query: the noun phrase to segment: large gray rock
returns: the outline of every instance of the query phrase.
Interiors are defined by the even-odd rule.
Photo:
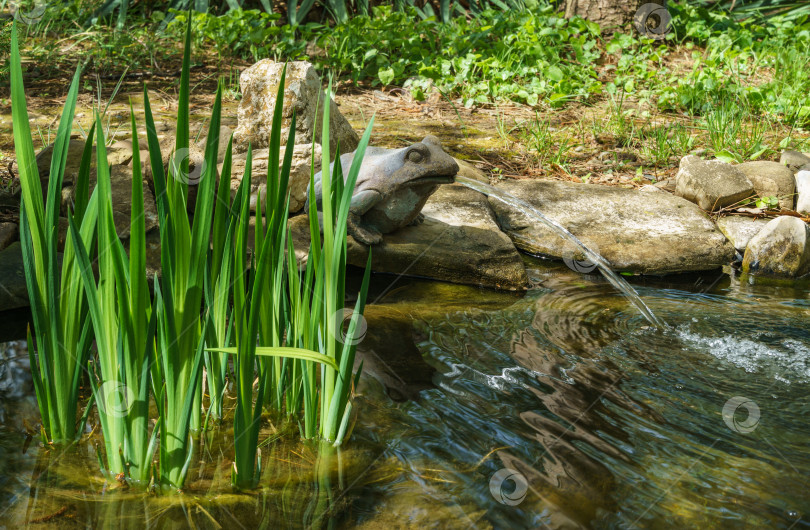
[[[752,183],[756,192],[759,197],[777,197],[780,208],[793,209],[796,185],[792,170],[777,162],[765,161],[753,161],[740,164],[736,166]]]
[[[679,172],[676,177],[676,195],[698,204],[701,208],[707,211],[713,211],[739,202],[754,195],[755,191],[752,182],[736,167],[718,160],[705,161],[695,156],[690,155],[681,160]]]
[[[168,171],[172,178],[185,182],[193,186],[198,184],[206,167],[206,163],[204,154],[205,144],[201,145],[191,142],[187,150],[176,151],[176,136],[172,133],[166,133],[159,143],[164,171]],[[142,171],[148,181],[152,181],[152,168],[148,152],[144,149],[141,153],[141,161]],[[188,173],[181,174],[180,169],[182,161],[188,159]]]
[[[68,207],[72,204],[75,194],[74,186],[77,178],[85,143],[84,139],[70,139],[68,147],[68,151],[62,185],[60,213],[66,216]],[[47,197],[47,189],[53,152],[53,143],[42,149],[36,156],[36,161],[43,191],[43,196]],[[117,142],[112,146],[107,148],[107,159],[110,166],[130,163],[132,156],[131,145],[121,142]],[[96,180],[96,150],[94,145],[91,152],[91,164],[89,174],[89,180],[92,188]]]
[[[770,221],[749,243],[746,249],[742,266],[743,272],[790,278],[800,277],[810,272],[810,227],[799,218],[788,216],[782,216]]]
[[[234,136],[234,149],[246,152],[249,142],[255,150],[268,147],[271,127],[278,88],[284,63],[263,59],[241,73],[240,80],[242,95],[238,110],[238,123]],[[281,141],[284,145],[288,138],[290,121],[294,111],[296,115],[295,144],[321,143],[322,123],[325,96],[320,79],[311,63],[303,61],[287,62],[283,108],[284,126],[281,132]],[[330,152],[334,155],[339,141],[342,153],[354,152],[359,142],[359,137],[339,111],[336,103],[330,99]]]
[[[717,221],[717,225],[720,230],[728,239],[740,254],[744,253],[745,249],[750,241],[769,221],[765,219],[755,219],[747,217],[733,216],[729,216],[721,218]]]
[[[664,193],[651,193],[614,187],[553,181],[524,180],[500,182],[497,188],[524,200],[548,217],[556,221],[584,242],[595,247],[612,265],[615,270],[659,274],[716,269],[731,261],[734,255],[734,248],[700,209],[686,200]],[[501,227],[512,239],[517,247],[530,253],[557,258],[570,257],[571,247],[560,237],[540,222],[494,198],[489,198]]]
[[[226,125],[221,125],[219,135],[218,151],[217,164],[221,164],[224,158],[227,148],[229,142],[233,133],[232,129]],[[205,137],[196,142],[196,146],[204,153],[206,148],[207,137]]]
[[[385,235],[382,244],[372,246],[372,271],[428,278],[450,282],[509,290],[524,290],[529,282],[520,255],[510,240],[498,228],[485,196],[477,192],[457,186],[442,186],[430,199],[423,210],[426,218],[422,224],[407,227]],[[294,238],[296,253],[300,263],[305,262],[309,241],[308,220],[305,215],[291,219],[290,224]],[[365,266],[370,248],[348,237],[348,262],[353,265]]]
[[[298,144],[293,147],[293,151],[288,188],[290,195],[290,212],[295,213],[302,209],[307,199],[307,190],[310,180],[310,175],[313,152],[313,144]],[[267,179],[269,164],[269,149],[266,148],[252,151],[251,190],[251,211],[255,212],[259,194],[261,194],[262,205],[266,208],[266,199]],[[243,177],[246,163],[246,153],[237,153],[233,158],[231,176],[231,186],[232,196],[236,193]],[[314,144],[314,161],[317,172],[321,168],[321,145]],[[279,169],[281,168],[287,147],[281,149],[279,156]],[[222,165],[219,169],[221,174]]]
[[[77,177],[85,144],[85,139],[70,139],[68,147],[68,152],[63,180],[63,187],[73,184]],[[108,165],[124,164],[129,163],[132,157],[131,143],[128,148],[125,142],[117,142],[112,146],[107,148]],[[53,144],[49,144],[36,155],[36,162],[41,180],[49,177],[51,161],[53,153]],[[94,180],[96,161],[96,149],[94,145],[91,151],[91,179]]]
[[[117,234],[122,238],[129,238],[132,209],[132,168],[120,164],[110,167],[113,216]],[[160,225],[155,200],[144,181],[144,206],[143,211],[134,213],[144,217],[146,231],[148,232]]]
[[[810,169],[810,156],[797,151],[793,151],[785,150],[780,157],[780,164],[784,165],[790,169],[791,171],[795,173],[801,169]]]
[[[797,172],[795,177],[797,192],[796,211],[805,214],[810,214],[810,170],[802,170]]]

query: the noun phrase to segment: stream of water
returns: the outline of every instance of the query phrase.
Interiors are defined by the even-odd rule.
[[[530,204],[508,193],[487,184],[465,177],[456,175],[455,180],[463,185],[492,197],[533,218],[549,228],[563,239],[569,241],[582,251],[587,260],[597,267],[608,281],[617,289],[622,292],[650,323],[660,327],[664,325],[639,296],[634,288],[611,268],[610,264],[600,255],[591,249],[565,228],[554,220],[547,217]]]

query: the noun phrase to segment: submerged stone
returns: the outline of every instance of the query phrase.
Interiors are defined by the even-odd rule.
[[[355,369],[359,368],[361,361],[363,366],[363,374],[377,379],[386,389],[388,396],[395,401],[418,400],[420,392],[425,389],[434,388],[433,379],[436,370],[426,363],[418,347],[412,314],[401,310],[395,306],[387,305],[369,304],[365,309],[363,316],[370,332],[363,336],[363,340],[358,343],[355,361]]]
[[[730,262],[734,255],[734,248],[701,209],[689,201],[664,193],[652,193],[614,187],[553,181],[522,180],[502,182],[496,187],[527,202],[549,218],[556,221],[586,244],[593,247],[618,271],[629,271],[650,274],[663,274],[717,269]],[[490,201],[496,213],[499,225],[512,239],[517,247],[530,253],[561,259],[569,257],[570,244],[537,220],[491,196]]]
[[[742,266],[743,272],[789,278],[795,278],[810,273],[810,227],[804,222],[798,218],[790,216],[782,216],[768,222],[757,235],[752,238],[746,249]]]

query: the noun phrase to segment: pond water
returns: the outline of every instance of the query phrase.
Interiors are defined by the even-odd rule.
[[[235,494],[229,486],[232,452],[226,427],[203,435],[183,496],[144,495],[105,483],[98,473],[93,434],[87,441],[65,451],[45,450],[24,435],[38,420],[32,397],[4,401],[0,441],[0,524],[12,528],[30,524],[64,527],[107,526],[160,528],[191,525],[200,528],[358,527],[365,528],[669,528],[810,528],[810,496],[807,492],[810,469],[810,325],[810,285],[753,285],[719,272],[672,279],[632,281],[642,298],[669,328],[654,328],[600,276],[575,274],[564,267],[526,258],[535,287],[524,296],[389,276],[376,276],[367,313],[368,332],[359,349],[365,365],[356,403],[357,419],[345,449],[328,451],[297,441],[296,426],[269,416],[262,436],[270,438],[262,449],[263,477],[259,491]]]

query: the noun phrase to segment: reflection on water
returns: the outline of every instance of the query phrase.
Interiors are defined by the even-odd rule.
[[[522,297],[441,284],[400,280],[395,289],[386,289],[393,278],[382,277],[370,296],[368,337],[360,346],[365,372],[357,396],[358,415],[350,442],[340,453],[297,442],[296,426],[266,417],[262,488],[252,493],[234,493],[229,486],[231,455],[227,432],[215,431],[204,435],[186,493],[175,497],[145,496],[103,483],[97,474],[93,443],[82,443],[62,454],[32,446],[21,455],[26,429],[36,421],[32,409],[14,408],[0,432],[0,488],[5,509],[0,522],[13,528],[31,522],[68,527],[96,525],[171,527],[193,525],[203,528],[355,527],[366,528],[603,528],[810,527],[810,499],[806,492],[810,461],[808,416],[810,412],[810,297],[804,288],[753,285],[726,277],[690,277],[636,285],[643,297],[671,329],[654,328],[603,280],[543,268],[535,272],[538,288]]]

